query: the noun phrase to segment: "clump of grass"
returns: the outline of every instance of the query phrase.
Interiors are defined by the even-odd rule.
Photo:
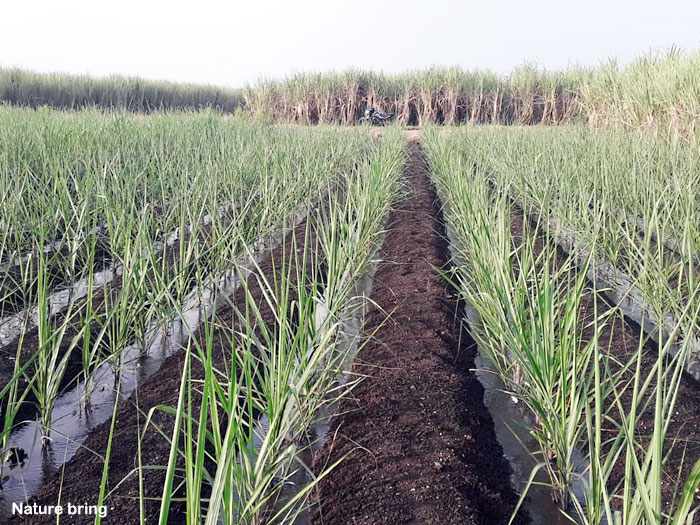
[[[698,124],[700,87],[696,73],[700,64],[699,52],[683,53],[676,47],[665,53],[649,53],[624,68],[619,67],[614,60],[604,65],[590,81],[582,86],[581,101],[590,124],[594,126],[611,126],[623,129],[647,132],[657,135],[698,139]]]

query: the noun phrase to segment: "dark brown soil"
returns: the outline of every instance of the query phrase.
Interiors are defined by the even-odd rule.
[[[408,199],[390,216],[390,229],[381,250],[372,298],[378,305],[367,314],[366,333],[377,332],[361,352],[354,370],[366,377],[340,405],[340,415],[334,419],[328,444],[314,457],[316,471],[347,454],[346,459],[319,485],[316,524],[507,524],[517,500],[508,482],[509,470],[495,437],[492,421],[482,401],[483,389],[472,372],[475,345],[455,321],[456,297],[433,267],[446,267],[448,256],[434,191],[430,187],[417,142],[409,142],[411,158],[407,167]],[[138,455],[136,434],[151,407],[175,404],[181,378],[183,351],[165,360],[163,367],[119,407],[110,462],[107,505],[110,510],[104,524],[139,524],[139,479],[133,475]],[[95,504],[104,463],[92,450],[104,454],[110,430],[110,421],[98,426],[63,472],[39,490],[34,500],[42,506],[64,502]],[[670,453],[666,469],[665,502],[672,497],[672,481],[681,465],[685,475],[700,455],[700,385],[684,376],[668,435],[683,438]],[[169,435],[173,418],[156,410],[152,426],[141,443],[143,465],[167,465],[170,444],[154,429],[156,425]],[[603,333],[606,349],[619,359],[629,357],[637,349],[639,328],[621,320]],[[231,358],[231,345],[226,336],[235,322],[235,308],[244,304],[241,290],[235,294],[231,305],[217,312],[218,321],[227,328],[215,335],[215,365],[223,367]],[[146,470],[143,483],[148,500],[143,517],[149,522],[157,521],[163,482],[163,470]],[[285,251],[279,248],[261,267],[268,276],[278,266]],[[184,523],[182,508],[175,504],[170,513],[170,523]],[[12,523],[55,523],[55,517],[34,517]],[[654,359],[655,348],[649,344],[642,368],[649,370]],[[641,436],[649,431],[651,418],[645,414],[637,428]],[[513,235],[522,234],[522,216],[513,215]],[[584,297],[582,320],[592,311],[592,295]],[[62,523],[93,523],[92,517],[72,518]],[[202,372],[195,362],[192,373],[196,378]],[[254,282],[250,288],[255,297],[261,294]],[[527,516],[517,516],[515,523],[527,523]],[[564,256],[560,251],[556,264],[561,264]],[[194,406],[199,394],[193,393]]]
[[[449,252],[436,206],[436,196],[429,183],[418,143],[413,139],[409,144],[410,159],[406,169],[408,199],[390,216],[390,227],[379,255],[383,261],[378,268],[371,299],[379,305],[370,311],[364,328],[370,333],[379,328],[374,337],[360,352],[354,371],[367,376],[341,404],[339,415],[333,420],[329,436],[335,436],[315,457],[316,471],[348,454],[346,459],[319,485],[320,510],[315,513],[316,524],[507,524],[518,500],[509,483],[509,469],[495,436],[492,420],[483,403],[483,388],[471,370],[476,346],[455,322],[456,297],[434,267],[446,267]],[[527,523],[526,516],[517,516],[516,523]]]

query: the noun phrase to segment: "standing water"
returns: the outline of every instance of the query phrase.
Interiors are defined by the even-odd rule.
[[[118,377],[113,365],[105,363],[96,370],[89,412],[81,409],[85,386],[83,380],[56,399],[52,414],[48,446],[41,446],[41,425],[35,421],[21,422],[10,436],[9,448],[16,452],[11,460],[2,465],[0,483],[0,522],[12,516],[12,504],[24,502],[57,473],[73,456],[94,428],[112,417],[116,403],[127,398],[141,382],[159,370],[165,359],[181,349],[191,335],[205,319],[211,316],[219,305],[236,290],[240,283],[239,274],[249,275],[269,252],[281,244],[287,232],[307,216],[306,208],[294,214],[284,226],[253,244],[247,257],[236,267],[229,269],[218,279],[210,279],[200,288],[193,289],[186,297],[179,314],[175,313],[164,322],[154,323],[148,332],[146,345],[131,344],[122,351]]]

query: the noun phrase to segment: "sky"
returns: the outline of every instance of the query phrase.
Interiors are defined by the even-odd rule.
[[[646,53],[666,50],[674,45],[688,51],[700,49],[700,1],[537,0],[529,1],[386,0],[342,2],[330,0],[228,0],[167,1],[157,0],[0,0],[0,67],[19,67],[44,72],[58,71],[102,76],[116,73],[158,79],[239,87],[262,78],[280,78],[298,71],[341,70],[351,66],[394,72],[439,65],[489,69],[503,74],[528,60],[552,71],[574,64],[592,67],[614,56],[622,65]]]

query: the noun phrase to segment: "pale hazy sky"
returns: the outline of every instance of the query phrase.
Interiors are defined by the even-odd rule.
[[[342,69],[351,65],[393,72],[435,64],[487,68],[503,73],[527,60],[536,61],[548,69],[564,68],[569,64],[596,65],[608,57],[617,57],[622,64],[650,50],[666,49],[675,44],[686,50],[700,49],[700,1],[676,0],[632,0],[524,1],[388,0],[339,2],[316,0],[235,1],[201,0],[187,2],[156,0],[0,0],[0,66],[19,66],[40,71],[61,71],[99,75],[121,73],[149,78],[240,86],[261,76],[280,77],[295,71]]]

